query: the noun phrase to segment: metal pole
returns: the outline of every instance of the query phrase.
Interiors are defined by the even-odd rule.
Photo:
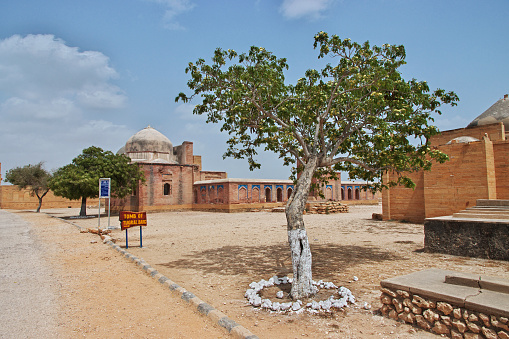
[[[140,248],[144,247],[142,245],[142,226],[140,226]]]
[[[126,250],[128,247],[128,230],[126,227]]]
[[[110,229],[110,219],[111,203],[111,197],[109,197],[108,200],[108,206],[109,204],[108,209],[108,229]]]
[[[99,204],[98,219],[98,231],[100,228],[100,222],[101,206],[101,198],[99,198]]]

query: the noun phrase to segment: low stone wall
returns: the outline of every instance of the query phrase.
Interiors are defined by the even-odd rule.
[[[492,220],[481,221],[476,219],[469,220],[465,219],[456,219],[449,217],[439,217],[435,218],[426,219],[424,226],[425,239],[424,244],[426,252],[437,253],[500,260],[509,260],[509,223],[505,222],[499,222]]]
[[[347,205],[344,205],[340,202],[334,201],[327,201],[323,202],[308,202],[306,205],[306,214],[322,214],[343,213],[348,213],[349,209]]]
[[[507,317],[493,315],[472,311],[462,307],[457,307],[450,303],[423,298],[416,294],[401,290],[395,290],[387,288],[381,288],[382,293],[381,298],[382,306],[380,310],[383,315],[398,321],[407,323],[427,331],[457,339],[464,338],[486,338],[493,339],[498,338],[509,339],[509,322]]]

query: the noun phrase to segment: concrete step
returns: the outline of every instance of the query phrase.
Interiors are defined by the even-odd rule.
[[[502,200],[496,199],[498,200],[486,199],[477,199],[476,204],[477,207],[505,207],[509,208],[509,200]]]
[[[471,213],[478,213],[483,214],[483,213],[502,214],[509,214],[509,209],[503,208],[482,208],[472,207],[465,210],[464,211]]]
[[[500,219],[509,220],[509,213],[500,214],[496,213],[476,213],[464,211],[460,211],[462,212],[454,213],[453,216],[455,218],[466,218],[487,219]]]

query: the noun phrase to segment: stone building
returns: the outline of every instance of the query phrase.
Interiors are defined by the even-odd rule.
[[[405,220],[415,222],[423,222],[425,218],[451,215],[469,207],[476,206],[476,199],[509,199],[509,141],[505,130],[509,128],[509,96],[505,95],[466,127],[452,130],[444,131],[430,139],[431,146],[447,154],[451,159],[443,164],[433,164],[431,171],[422,171],[409,174],[416,184],[415,190],[400,187],[396,187],[383,191],[383,220]],[[388,173],[384,180],[389,180],[394,174]]]
[[[257,179],[242,179],[228,178],[226,172],[202,170],[201,156],[194,154],[193,143],[188,141],[183,142],[182,145],[174,146],[166,136],[149,126],[133,135],[117,153],[127,155],[133,163],[137,163],[145,174],[146,184],[139,184],[131,196],[122,199],[111,198],[111,211],[116,212],[121,210],[138,211],[199,210],[210,210],[228,212],[279,207],[285,205],[294,188],[293,181],[289,180]],[[363,183],[335,180],[322,187],[326,200],[341,201],[347,203],[378,203],[378,196],[362,190]],[[28,190],[19,191],[16,186],[2,185],[0,189],[0,208],[32,209],[37,207],[37,199],[29,197]],[[50,192],[43,202],[43,208],[66,207],[80,207],[80,202],[56,197]],[[95,199],[88,203],[97,205],[99,200]],[[311,196],[310,200],[321,200],[321,198]]]

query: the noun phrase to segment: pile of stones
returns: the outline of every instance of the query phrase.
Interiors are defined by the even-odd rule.
[[[349,303],[355,303],[355,298],[349,289],[345,287],[338,287],[331,282],[318,281],[312,281],[313,286],[317,292],[320,288],[327,289],[337,289],[337,299],[332,294],[328,299],[319,301],[312,301],[305,304],[300,300],[292,302],[286,302],[273,301],[269,299],[262,299],[259,293],[263,288],[278,285],[292,283],[292,278],[275,276],[266,281],[262,279],[260,282],[253,282],[249,285],[250,289],[246,290],[245,297],[252,306],[257,307],[271,311],[280,312],[297,312],[305,310],[312,312],[324,311],[329,312],[333,309],[341,309],[348,306]],[[281,300],[284,296],[284,291],[279,291],[275,296]]]
[[[309,203],[306,209],[306,214],[322,214],[343,213],[348,213],[349,211],[348,206],[336,201],[327,201],[325,202],[315,202]]]
[[[471,311],[461,307],[457,307],[448,303],[439,301],[427,300],[415,294],[400,290],[392,290],[385,288],[381,288],[382,293],[381,297],[382,307],[380,311],[383,315],[393,319],[411,324],[425,330],[441,335],[446,335],[456,339],[465,338],[484,338],[493,339],[498,338],[509,339],[509,322],[508,318]]]

